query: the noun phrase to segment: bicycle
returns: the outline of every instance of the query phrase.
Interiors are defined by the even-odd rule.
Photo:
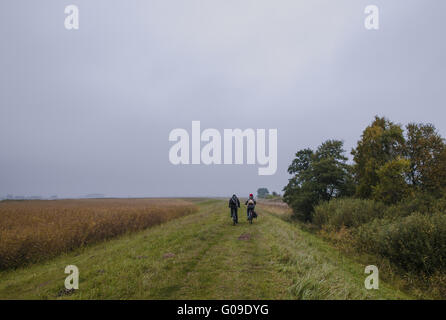
[[[254,209],[248,209],[248,220],[251,225],[253,222],[253,215]]]
[[[233,221],[233,225],[235,226],[238,222],[238,220],[237,211],[235,210],[233,211],[231,211],[231,217]]]

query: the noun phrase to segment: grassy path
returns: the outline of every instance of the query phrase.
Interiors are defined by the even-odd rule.
[[[259,217],[252,226],[247,223],[243,210],[239,214],[239,226],[232,226],[226,202],[217,200],[199,201],[200,208],[199,212],[135,234],[80,249],[47,262],[12,271],[0,272],[0,299],[22,298],[41,299],[259,299],[405,299],[410,297],[381,281],[379,290],[365,290],[364,285],[364,266],[349,260],[320,239],[259,208]],[[69,295],[64,294],[65,265],[76,265],[80,272],[80,289]]]

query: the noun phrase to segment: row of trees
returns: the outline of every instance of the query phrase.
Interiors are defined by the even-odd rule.
[[[446,192],[446,146],[445,141],[439,134],[432,124],[420,124],[412,123],[406,126],[404,131],[402,126],[394,123],[383,117],[376,116],[373,122],[364,131],[356,147],[352,150],[353,164],[348,163],[342,141],[334,140],[329,140],[321,144],[316,150],[304,149],[297,152],[295,158],[289,167],[287,172],[293,176],[284,190],[284,201],[288,203],[302,220],[311,220],[311,216],[314,206],[321,201],[328,201],[333,198],[352,196],[364,199],[373,199],[389,204],[393,204],[409,197],[415,197],[421,194],[428,194],[434,197],[442,197]]]
[[[270,194],[269,190],[267,188],[263,187],[262,188],[258,188],[257,193],[257,197],[263,199],[270,198],[279,197],[279,195],[278,193],[274,191]]]

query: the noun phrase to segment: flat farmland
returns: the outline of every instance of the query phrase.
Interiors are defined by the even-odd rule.
[[[280,213],[281,207],[259,203],[257,210],[258,218],[250,225],[246,219],[246,209],[243,205],[239,213],[239,224],[233,227],[226,200],[214,199],[195,199],[190,210],[196,205],[198,210],[182,216],[158,225],[73,250],[46,260],[15,269],[0,270],[0,299],[247,299],[412,299],[410,295],[394,281],[380,280],[379,290],[367,290],[364,286],[364,268],[370,261],[356,261],[354,257],[347,256],[317,236],[309,233],[287,219],[287,209]],[[79,290],[65,291],[64,282],[67,276],[64,272],[66,265],[75,265],[79,271]],[[181,209],[192,205],[180,199],[178,203]]]
[[[0,201],[0,269],[9,269],[44,260],[86,245],[113,238],[126,233],[138,231],[195,212],[198,208],[191,202],[179,199],[75,199],[77,200],[31,201]]]

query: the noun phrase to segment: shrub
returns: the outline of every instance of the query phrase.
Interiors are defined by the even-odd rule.
[[[432,207],[434,211],[446,213],[446,194],[445,192],[445,196],[444,196],[436,201],[435,202]]]
[[[385,214],[385,218],[392,219],[409,216],[413,213],[418,212],[423,214],[427,214],[435,212],[446,212],[446,198],[438,199],[427,193],[419,192],[413,197],[407,198],[400,202],[396,204],[389,206],[386,210]]]
[[[335,199],[329,202],[325,202],[316,206],[313,216],[313,223],[317,225],[319,228],[323,228],[330,231],[338,231],[344,226],[348,228],[359,226],[374,219],[383,217],[386,207],[382,203],[371,200],[356,199],[350,198],[343,199]]]
[[[414,213],[409,216],[391,220],[388,219],[376,220],[360,227],[354,232],[355,241],[357,248],[363,251],[372,252],[387,258],[392,262],[402,268],[408,271],[420,271],[431,274],[437,271],[441,272],[445,270],[446,262],[446,214],[439,212],[432,214],[428,214]]]
[[[313,206],[318,202],[317,195],[311,192],[301,190],[294,192],[292,199],[288,201],[289,206],[293,209],[293,217],[299,220],[304,222],[311,221],[312,218]]]

